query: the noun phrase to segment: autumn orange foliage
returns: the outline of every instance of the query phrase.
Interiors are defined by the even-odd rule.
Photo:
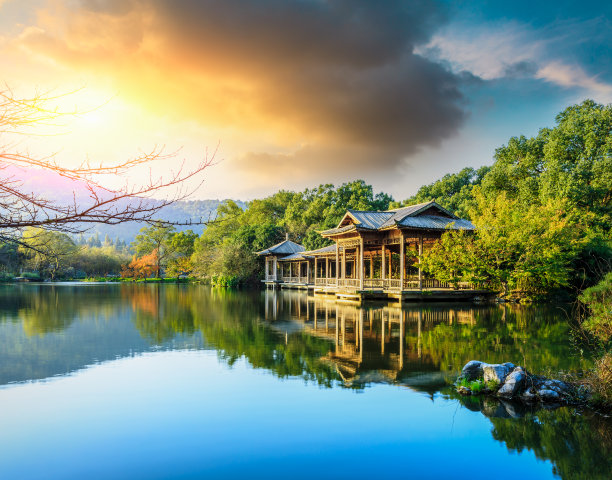
[[[138,257],[135,256],[129,264],[122,267],[121,274],[122,278],[134,278],[138,279],[140,278],[145,279],[154,275],[157,270],[158,254],[157,249],[149,254]]]

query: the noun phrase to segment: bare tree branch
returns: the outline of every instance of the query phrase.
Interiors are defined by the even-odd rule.
[[[136,167],[151,166],[154,162],[173,160],[177,158],[179,151],[165,153],[165,146],[156,146],[150,151],[114,164],[93,164],[88,158],[76,167],[71,168],[60,165],[56,160],[56,156],[37,157],[18,150],[15,144],[3,141],[6,135],[37,135],[34,129],[44,126],[56,126],[56,121],[65,115],[78,115],[78,112],[61,112],[45,105],[59,97],[49,94],[37,94],[31,98],[17,98],[11,89],[7,87],[0,94],[0,241],[19,241],[22,230],[28,227],[33,227],[73,234],[83,232],[93,223],[113,225],[129,221],[148,222],[160,222],[167,225],[199,225],[209,223],[211,219],[195,219],[184,222],[172,222],[154,217],[160,210],[178,201],[186,199],[202,184],[203,179],[187,190],[186,181],[200,176],[204,170],[215,163],[218,145],[210,155],[207,150],[202,160],[193,168],[186,170],[185,161],[178,163],[178,168],[165,177],[155,178],[150,174],[145,184],[135,185],[126,181],[122,188],[110,188],[104,185],[104,178],[123,176],[134,171]],[[74,190],[71,202],[63,203],[35,192],[28,192],[22,179],[18,178],[9,167],[42,169],[75,182],[86,194],[86,198],[80,198]],[[156,197],[170,189],[171,193],[160,199]]]

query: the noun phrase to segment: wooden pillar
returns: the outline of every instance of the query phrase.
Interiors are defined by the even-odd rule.
[[[389,249],[388,252],[388,263],[389,261],[388,268],[388,275],[390,279],[393,278],[392,275],[392,250]]]
[[[385,324],[384,311],[381,311],[381,354],[384,354],[385,346]]]
[[[359,349],[360,361],[363,361],[363,337],[364,319],[365,311],[362,309],[360,309],[359,322]]]
[[[314,282],[316,285],[317,275],[317,261],[318,263],[317,257],[314,257]]]
[[[386,247],[383,243],[382,247],[381,260],[381,277],[384,281],[387,277],[386,276]]]
[[[342,262],[342,267],[341,278],[344,279],[346,278],[346,247],[343,247]]]
[[[359,256],[359,266],[360,264],[359,273],[360,285],[360,289],[363,290],[364,286],[364,244],[363,237],[360,237]]]
[[[329,258],[327,257],[325,257],[325,278],[328,279],[329,279]]]
[[[265,257],[265,279],[268,280],[269,274],[269,258],[267,257]]]
[[[404,331],[405,311],[400,310],[400,331],[399,336],[400,334],[399,343],[399,370],[403,369],[404,353],[404,339],[405,335]]]
[[[274,257],[273,264],[273,274],[274,280],[277,280],[277,265],[278,261],[277,257]]]
[[[418,320],[417,341],[417,354],[418,358],[421,358],[422,354],[421,334],[422,324],[422,312],[423,311],[419,310],[418,315]]]
[[[400,230],[400,291],[404,290],[405,270],[405,243],[404,232]]]
[[[339,327],[338,323],[339,317],[339,311],[338,306],[336,306],[335,313],[335,340],[336,354],[338,353],[339,339]]]
[[[373,276],[373,257],[370,253],[370,279],[371,279],[375,278]]]
[[[307,268],[306,269],[306,283],[310,282],[309,281],[310,275],[310,263],[307,259],[306,264]]]
[[[418,252],[419,256],[418,265],[418,277],[419,289],[422,290],[422,273],[421,262],[421,258],[420,258],[423,252],[423,238],[422,233],[419,237]]]
[[[335,266],[336,286],[338,286],[339,272],[339,254],[338,247],[339,249],[338,243],[336,240],[336,262]]]

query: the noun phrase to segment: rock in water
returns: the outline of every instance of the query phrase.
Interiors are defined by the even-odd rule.
[[[512,397],[518,394],[522,389],[525,383],[526,379],[526,374],[523,368],[519,366],[519,367],[514,368],[514,370],[506,376],[504,383],[498,391],[498,395],[508,397]]]
[[[521,398],[521,400],[527,403],[531,403],[537,401],[537,397],[532,388],[530,387],[525,390],[522,394],[520,398]]]
[[[457,389],[457,392],[462,395],[467,396],[471,395],[472,393],[471,389],[467,387],[463,386],[459,386]]]
[[[537,391],[537,393],[540,399],[541,400],[545,402],[554,402],[556,403],[562,401],[562,399],[560,395],[556,391],[548,389],[542,389]]]
[[[480,361],[472,360],[467,363],[463,368],[460,377],[465,379],[469,381],[472,381],[482,377],[483,375],[483,367],[487,365],[486,363]]]
[[[499,384],[503,384],[505,380],[508,375],[515,367],[512,363],[506,363],[502,364],[488,364],[483,367],[484,382],[494,381]]]

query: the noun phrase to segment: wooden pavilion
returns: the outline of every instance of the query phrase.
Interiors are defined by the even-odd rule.
[[[300,250],[272,261],[282,263],[282,276],[278,279],[276,265],[271,274],[267,266],[264,282],[285,287],[299,286],[314,289],[316,293],[330,293],[340,297],[354,297],[363,298],[364,294],[385,296],[402,299],[404,293],[438,290],[445,291],[461,289],[475,291],[474,287],[468,284],[452,285],[424,276],[417,257],[437,242],[446,230],[475,230],[474,225],[468,220],[459,218],[433,201],[425,203],[384,211],[366,211],[348,210],[336,228],[319,232],[323,237],[333,241],[332,245],[314,251],[305,251],[302,246]],[[257,253],[266,256],[266,266],[273,255],[271,250],[279,245]]]

